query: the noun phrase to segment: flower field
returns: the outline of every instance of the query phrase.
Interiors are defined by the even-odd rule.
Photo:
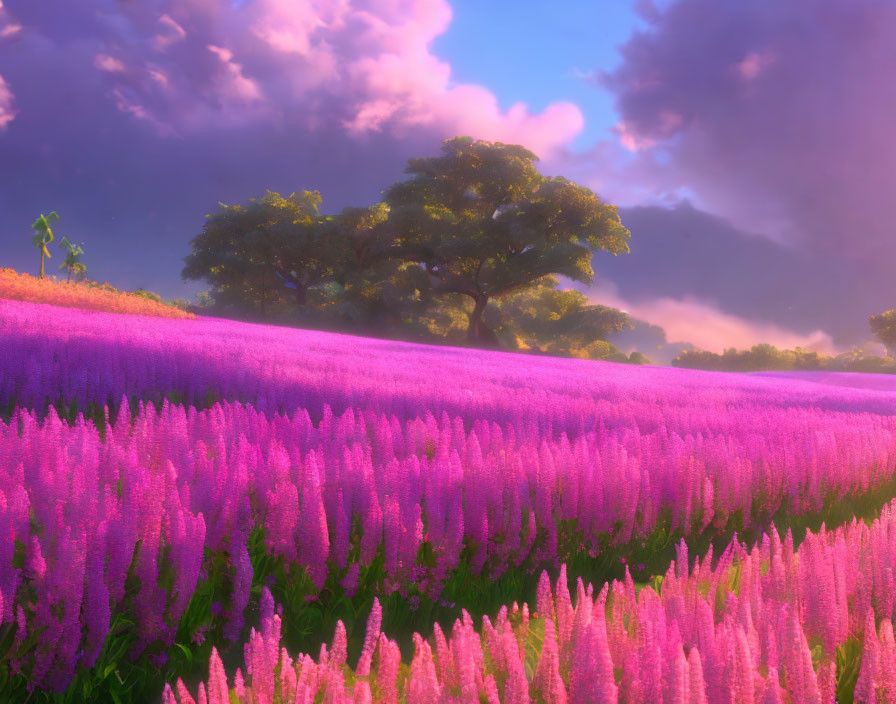
[[[417,345],[216,320],[131,316],[0,299],[0,701],[162,701],[176,701],[245,702],[829,702],[896,701],[896,653],[891,624],[896,593],[893,569],[896,489],[896,394],[884,385],[861,388],[849,379],[723,374]]]
[[[212,656],[208,684],[199,687],[199,701],[238,702],[311,702],[322,693],[331,702],[551,702],[724,703],[735,702],[896,702],[896,644],[892,622],[896,600],[896,501],[870,526],[856,521],[835,531],[810,534],[796,552],[789,534],[783,542],[774,530],[752,549],[733,541],[712,567],[712,554],[690,568],[686,546],[655,586],[638,589],[630,577],[605,584],[598,590],[579,579],[572,599],[564,566],[552,590],[547,573],[542,573],[534,612],[526,605],[501,608],[493,621],[485,617],[478,632],[466,611],[447,635],[437,626],[432,644],[416,635],[415,652],[409,666],[400,665],[397,645],[382,633],[379,603],[372,610],[357,668],[346,668],[345,633],[340,623],[330,647],[322,646],[317,659],[305,654],[293,658],[279,645],[281,623],[269,591],[263,594],[260,630],[253,630],[245,649],[246,677],[239,668],[229,681],[216,651]],[[167,687],[164,702],[194,702],[183,682],[177,682],[178,697]]]

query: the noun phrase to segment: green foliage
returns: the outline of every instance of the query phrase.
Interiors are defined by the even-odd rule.
[[[506,296],[487,312],[486,319],[500,339],[510,346],[552,354],[597,359],[605,359],[616,352],[615,347],[605,342],[609,335],[630,326],[629,317],[620,311],[605,306],[589,304],[587,297],[577,290],[556,288],[558,282],[552,277],[545,277],[534,286]]]
[[[79,260],[84,253],[83,246],[83,242],[77,245],[72,243],[64,236],[60,243],[60,248],[62,248],[66,255],[64,262],[60,265],[59,269],[67,271],[68,275],[67,279],[69,282],[74,274],[78,280],[83,280],[86,273],[86,266]]]
[[[629,364],[642,365],[649,365],[653,363],[646,355],[636,350],[631,352],[629,356],[627,361]]]
[[[401,331],[412,337],[426,336],[426,327],[420,322],[435,302],[426,287],[426,278],[420,267],[410,262],[404,262],[395,256],[395,244],[384,226],[388,215],[388,208],[383,202],[367,208],[348,207],[327,223],[328,239],[333,243],[334,267],[333,279],[325,289],[326,297],[316,308],[316,319],[325,324],[334,324],[341,328],[388,335]]]
[[[896,310],[889,310],[878,315],[871,315],[869,321],[871,332],[886,346],[888,356],[892,357],[896,356]]]
[[[462,345],[466,344],[470,313],[473,307],[469,299],[459,294],[445,294],[435,298],[419,319],[419,323],[430,338],[440,340],[453,345]],[[511,348],[516,346],[514,342],[502,339],[502,343]]]
[[[149,291],[141,287],[132,292],[132,294],[141,298],[164,304],[165,302],[163,298],[159,295],[151,291]]]
[[[182,276],[186,279],[205,279],[211,284],[213,297],[220,305],[232,307],[239,311],[257,311],[264,317],[305,305],[310,289],[333,277],[336,256],[332,250],[342,244],[340,240],[329,236],[328,219],[317,211],[322,198],[318,191],[305,191],[285,197],[268,190],[264,198],[252,199],[245,205],[228,205],[221,203],[218,213],[208,216],[202,232],[191,241],[192,253],[186,257]]]
[[[856,348],[835,357],[825,357],[816,352],[797,348],[790,350],[780,350],[771,345],[761,344],[744,351],[729,349],[722,354],[699,350],[686,350],[672,360],[672,365],[677,367],[718,371],[746,372],[776,370],[820,370],[862,372],[896,373],[896,363],[892,358],[869,355],[860,349]]]
[[[47,247],[54,239],[54,234],[49,223],[59,221],[59,216],[55,211],[51,211],[46,217],[43,213],[33,222],[31,227],[35,232],[32,238],[33,244],[40,251],[41,259],[40,277],[43,278],[45,274],[44,267],[44,260],[52,257]]]
[[[863,650],[862,644],[855,635],[851,635],[844,644],[839,647],[836,654],[837,674],[836,701],[840,704],[854,704],[854,691],[858,678]]]
[[[533,164],[538,158],[524,147],[458,137],[444,141],[440,157],[409,160],[406,170],[413,178],[394,184],[384,192],[389,211],[387,226],[393,235],[397,254],[407,261],[420,264],[427,274],[429,286],[435,294],[459,294],[472,300],[467,336],[479,344],[497,344],[497,339],[483,318],[488,302],[531,287],[546,276],[557,274],[582,282],[592,282],[591,258],[595,250],[606,250],[615,254],[627,252],[629,233],[622,225],[615,207],[603,204],[592,192],[561,177],[547,178],[540,175]]]
[[[896,373],[896,361],[889,357],[882,357],[868,354],[859,348],[855,348],[825,361],[825,368],[835,371],[844,371],[878,373]]]

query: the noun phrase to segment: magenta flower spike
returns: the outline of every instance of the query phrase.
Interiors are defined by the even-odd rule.
[[[378,599],[374,598],[373,605],[368,620],[366,633],[361,655],[356,670],[356,676],[361,677],[365,677],[369,675],[372,658],[381,634],[382,609]]]
[[[877,691],[879,685],[881,658],[880,649],[875,622],[874,612],[870,610],[866,614],[863,638],[863,648],[861,664],[854,694],[854,701],[858,704],[878,704]]]
[[[220,658],[217,649],[213,647],[210,662],[210,670],[208,690],[209,704],[229,704],[229,693],[226,675]]]

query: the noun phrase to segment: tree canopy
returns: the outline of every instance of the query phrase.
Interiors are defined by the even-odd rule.
[[[335,215],[320,214],[321,193],[307,190],[284,196],[272,191],[238,206],[221,203],[218,212],[208,215],[201,233],[194,238],[181,275],[186,279],[203,279],[211,283],[210,295],[217,314],[258,315],[266,320],[290,318],[309,325],[374,333],[379,335],[500,346],[599,359],[630,361],[605,339],[613,332],[628,325],[628,317],[619,311],[590,303],[582,293],[559,289],[558,275],[585,283],[593,281],[592,257],[596,251],[627,253],[629,236],[614,206],[603,204],[594,193],[563,178],[543,178],[534,167],[536,156],[521,146],[457,138],[446,140],[438,157],[409,160],[406,171],[411,177],[388,187],[381,202],[365,207],[347,207]]]
[[[628,252],[629,231],[621,224],[616,207],[604,204],[594,193],[561,177],[548,178],[540,175],[533,164],[538,158],[524,147],[458,137],[444,141],[441,156],[410,160],[406,170],[413,178],[394,184],[384,192],[389,209],[388,225],[403,259],[422,265],[433,291],[442,294],[460,294],[473,300],[468,329],[469,339],[479,343],[496,343],[496,339],[482,317],[489,301],[531,286],[547,275],[560,275],[589,284],[593,279],[592,254],[599,249],[615,254]]]
[[[337,241],[327,237],[327,228],[321,226],[327,219],[319,214],[320,194],[316,191],[302,191],[285,197],[268,190],[264,197],[251,199],[246,205],[228,205],[221,203],[218,212],[207,216],[203,231],[191,241],[192,252],[186,258],[182,276],[186,279],[206,279],[212,285],[215,298],[223,304],[239,305],[248,304],[266,315],[289,299],[300,308],[306,304],[309,289],[332,278],[337,257],[330,246]]]
[[[556,354],[568,353],[583,357],[606,358],[608,351],[606,346],[588,347],[599,341],[606,342],[612,333],[617,332],[630,326],[629,316],[621,311],[606,306],[590,304],[586,296],[577,290],[556,288],[558,282],[552,277],[546,277],[536,286],[507,296],[496,305],[493,314],[487,317],[487,322],[494,321],[493,327],[500,338],[512,337],[517,344],[529,349]],[[617,352],[614,347],[609,354]]]

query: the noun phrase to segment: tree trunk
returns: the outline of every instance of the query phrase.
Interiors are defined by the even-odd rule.
[[[45,258],[43,252],[41,252],[41,259],[40,278],[44,278],[45,274]]]
[[[470,316],[470,320],[467,333],[468,341],[480,347],[493,348],[497,348],[500,346],[497,338],[491,330],[485,323],[483,319],[483,315],[488,302],[488,296],[482,296],[478,298],[474,298],[474,308]]]

